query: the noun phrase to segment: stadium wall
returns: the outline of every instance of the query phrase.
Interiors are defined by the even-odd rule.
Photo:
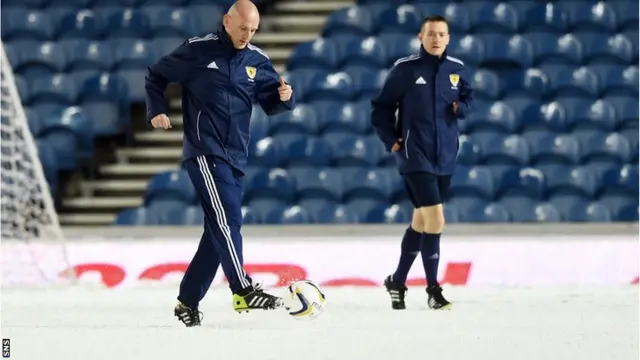
[[[622,285],[637,284],[639,271],[638,256],[638,223],[633,224],[539,225],[452,224],[443,238],[440,266],[441,281],[448,286],[511,287],[582,285]],[[246,270],[255,278],[271,286],[281,286],[294,279],[307,278],[326,286],[380,286],[383,278],[395,268],[401,235],[406,227],[399,225],[347,225],[343,226],[245,226],[244,261]],[[81,283],[100,283],[110,288],[121,288],[148,284],[177,286],[197,246],[201,231],[200,227],[111,227],[107,228],[65,228],[69,262],[79,275]],[[409,286],[424,286],[422,265],[417,260],[409,275]],[[224,274],[219,270],[213,286],[225,286]],[[61,264],[48,270],[62,275],[68,269]]]

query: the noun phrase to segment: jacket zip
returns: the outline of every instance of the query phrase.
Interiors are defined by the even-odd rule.
[[[408,150],[408,145],[410,133],[410,128],[407,132],[404,144],[405,148],[405,156],[407,160],[409,159]]]
[[[197,125],[196,123],[197,134],[198,140],[201,140],[200,133],[199,122],[200,124],[200,118],[202,110],[201,109],[198,113],[197,118]]]

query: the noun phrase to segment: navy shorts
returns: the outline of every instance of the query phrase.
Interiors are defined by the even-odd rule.
[[[413,173],[408,173],[403,175],[405,186],[414,208],[417,208],[436,205],[444,203],[451,181],[451,175],[437,175],[426,172],[417,172]]]

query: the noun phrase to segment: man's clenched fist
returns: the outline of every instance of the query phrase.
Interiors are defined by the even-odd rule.
[[[171,125],[170,120],[167,115],[163,114],[158,114],[160,115],[155,116],[151,121],[152,126],[155,128],[161,128],[166,129],[171,128]]]
[[[279,95],[281,101],[285,102],[290,100],[292,95],[292,87],[288,84],[286,84],[284,80],[281,76],[280,79],[280,85],[278,89]]]

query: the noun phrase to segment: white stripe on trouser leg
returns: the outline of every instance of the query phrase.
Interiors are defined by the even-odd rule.
[[[225,238],[230,256],[240,282],[243,289],[250,286],[241,265],[232,240],[230,229],[226,220],[226,215],[223,207],[218,195],[214,180],[204,156],[199,156],[197,160],[199,164],[199,168],[203,176],[205,183],[211,202],[212,207],[216,216],[217,223],[221,232]]]

